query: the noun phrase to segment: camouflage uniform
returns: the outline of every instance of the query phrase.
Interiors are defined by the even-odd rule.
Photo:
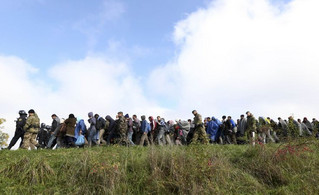
[[[34,115],[28,117],[26,123],[24,127],[25,132],[26,131],[24,135],[23,143],[21,147],[21,148],[26,149],[28,149],[30,146],[31,148],[32,149],[36,149],[39,145],[36,140],[37,134],[39,130],[40,124],[40,120],[35,112]]]
[[[288,123],[288,136],[293,137],[297,137],[299,133],[299,129],[298,131],[299,127],[298,122],[293,119],[294,118],[289,118]]]
[[[118,120],[117,121],[117,128],[116,128],[119,135],[120,135],[119,144],[126,145],[128,144],[127,134],[127,130],[128,128],[126,120],[124,116],[120,116]]]
[[[257,122],[254,116],[252,115],[250,116],[248,116],[247,119],[247,130],[245,131],[246,137],[247,135],[248,140],[253,141],[251,140],[252,138],[252,132],[255,132],[256,133],[257,126]]]
[[[199,139],[202,143],[207,144],[209,143],[209,141],[205,131],[205,128],[202,121],[202,117],[201,115],[197,113],[194,118],[194,122],[195,126],[194,134],[193,136],[192,143],[197,143]]]

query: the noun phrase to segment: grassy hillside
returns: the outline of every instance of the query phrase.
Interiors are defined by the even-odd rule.
[[[277,144],[253,147],[249,146],[219,145],[201,145],[176,147],[132,147],[128,148],[116,146],[87,149],[71,149],[31,151],[20,150],[16,151],[0,151],[0,194],[37,194],[41,193],[50,194],[92,194],[190,194],[301,194],[317,194],[319,190],[319,154],[318,149],[319,145],[317,141],[300,141],[289,144],[281,145]]]

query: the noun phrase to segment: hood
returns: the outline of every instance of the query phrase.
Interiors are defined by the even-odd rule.
[[[93,112],[89,112],[88,115],[89,117],[93,117]]]
[[[111,122],[115,121],[114,120],[111,116],[108,115],[104,118],[107,120]]]

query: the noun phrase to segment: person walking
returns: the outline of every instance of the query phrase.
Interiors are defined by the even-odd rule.
[[[33,109],[32,109],[28,111],[28,113],[29,115],[23,128],[25,132],[22,146],[20,147],[24,149],[29,149],[30,146],[31,150],[35,149],[40,146],[39,145],[36,140],[37,134],[39,132],[40,124],[40,120],[38,116]]]
[[[19,148],[20,147],[21,147],[23,143],[23,140],[25,132],[23,128],[26,123],[27,118],[27,114],[24,110],[20,110],[19,113],[19,118],[17,118],[16,123],[16,128],[14,136],[10,142],[10,143],[7,149],[9,149],[10,150],[16,143],[20,138],[21,140]]]
[[[203,144],[207,144],[209,143],[205,130],[204,125],[202,120],[202,116],[195,110],[192,111],[192,112],[194,116],[194,120],[195,128],[193,137],[192,142],[194,144],[198,143],[198,141],[202,142]]]

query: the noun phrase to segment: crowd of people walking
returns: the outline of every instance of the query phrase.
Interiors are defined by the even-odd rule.
[[[21,139],[20,148],[27,149],[42,149],[85,147],[119,144],[126,146],[133,146],[138,145],[142,146],[157,145],[184,145],[201,143],[204,144],[255,144],[256,142],[265,143],[273,143],[282,141],[288,138],[294,138],[307,136],[319,138],[319,123],[314,117],[311,122],[306,118],[295,120],[292,115],[286,120],[279,117],[277,121],[268,117],[254,117],[252,113],[248,111],[237,120],[233,120],[231,116],[222,116],[221,120],[215,117],[209,117],[203,118],[196,110],[192,111],[194,118],[186,120],[166,120],[160,116],[155,117],[151,116],[147,118],[144,114],[139,118],[134,114],[131,118],[129,114],[124,115],[122,111],[118,113],[115,119],[108,115],[104,118],[92,112],[88,112],[88,127],[83,119],[77,118],[73,114],[69,114],[67,119],[59,118],[56,114],[52,114],[52,125],[40,124],[40,119],[35,111],[32,109],[27,113],[23,110],[19,111],[20,116],[16,122],[16,129],[15,134],[7,148],[10,149]]]

